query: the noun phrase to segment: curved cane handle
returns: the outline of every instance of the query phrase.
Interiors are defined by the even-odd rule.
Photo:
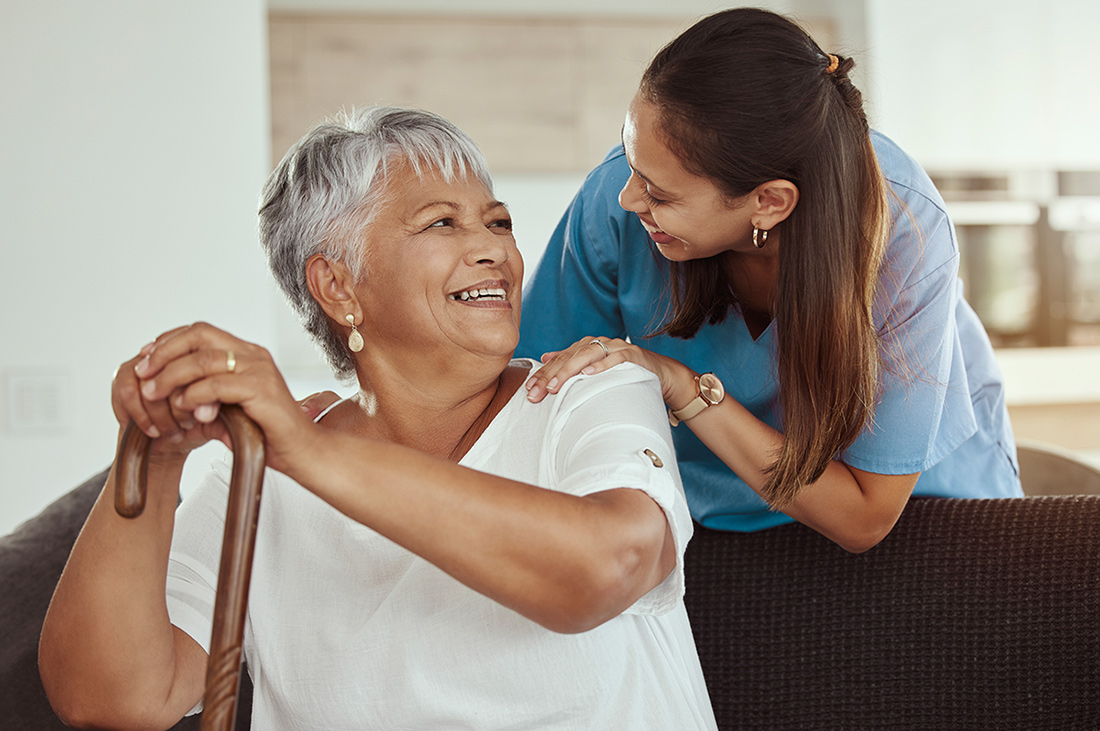
[[[219,415],[230,434],[234,455],[220,566],[201,727],[202,731],[231,731],[234,725],[239,685],[244,627],[264,469],[264,444],[262,431],[238,406],[222,405]],[[119,468],[115,497],[116,512],[127,517],[135,517],[143,512],[146,495],[146,471],[151,440],[131,422],[124,432],[116,462]]]

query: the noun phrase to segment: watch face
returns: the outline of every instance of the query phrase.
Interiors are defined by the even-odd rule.
[[[700,376],[698,382],[699,386],[700,396],[711,405],[717,404],[723,400],[725,394],[723,385],[719,379],[712,373],[705,373]]]

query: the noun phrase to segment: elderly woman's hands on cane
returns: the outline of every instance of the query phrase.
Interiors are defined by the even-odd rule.
[[[216,418],[227,435],[234,453],[233,472],[226,515],[213,624],[207,664],[202,725],[203,731],[231,731],[235,724],[246,614],[265,463],[264,436],[256,424],[238,405],[200,404],[188,412],[184,386],[171,392],[168,411],[179,430],[167,433],[168,444],[181,446],[175,453],[184,453],[190,443],[200,440],[188,437],[188,432],[202,431]],[[159,434],[161,429],[152,424],[144,434],[131,419],[123,432],[115,465],[115,508],[123,517],[137,519],[144,511],[147,496],[146,469],[153,438],[148,432]],[[133,369],[124,369],[122,378],[115,377],[116,385],[132,399],[132,377],[149,376],[137,389],[157,413],[164,414],[164,403],[156,399],[154,374],[174,365],[171,361],[157,371],[149,360],[156,347],[155,343],[145,348]],[[225,356],[225,375],[233,375],[238,370],[235,350],[228,349]],[[173,336],[188,332],[189,327],[173,331]],[[173,337],[159,338],[158,343],[172,342]]]
[[[166,437],[168,444],[160,446],[161,451],[187,451],[210,439],[218,439],[231,446],[228,433],[217,417],[220,404],[236,403],[263,429],[267,445],[267,465],[278,470],[287,472],[294,457],[307,451],[312,421],[291,395],[269,352],[206,323],[198,323],[170,331],[161,336],[132,363],[132,378],[121,369],[113,393],[116,416],[132,419],[146,434]]]

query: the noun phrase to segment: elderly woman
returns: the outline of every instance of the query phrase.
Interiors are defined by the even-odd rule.
[[[219,404],[239,403],[267,436],[267,465],[244,649],[255,686],[254,729],[471,728],[715,728],[682,599],[682,554],[692,531],[656,378],[629,363],[597,377],[576,379],[555,399],[532,405],[520,388],[534,364],[511,358],[518,339],[522,266],[505,206],[494,198],[486,165],[472,141],[448,122],[425,112],[373,107],[317,127],[291,150],[268,181],[260,214],[262,238],[273,272],[339,376],[356,377],[360,391],[311,422],[298,407],[266,351],[203,323],[167,332],[120,368],[113,384],[113,406],[121,425],[132,420],[153,438],[147,511],[135,520],[120,519],[112,509],[113,472],[78,541],[49,609],[39,652],[43,681],[55,709],[69,724],[116,728],[168,728],[202,699],[228,475],[222,462],[175,511],[181,467],[188,452],[209,439],[228,439],[215,415]]]

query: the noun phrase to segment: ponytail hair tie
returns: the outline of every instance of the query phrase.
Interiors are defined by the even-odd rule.
[[[837,56],[830,54],[826,54],[828,55],[829,63],[826,68],[825,71],[826,74],[831,74],[836,71],[839,65],[839,60]]]

